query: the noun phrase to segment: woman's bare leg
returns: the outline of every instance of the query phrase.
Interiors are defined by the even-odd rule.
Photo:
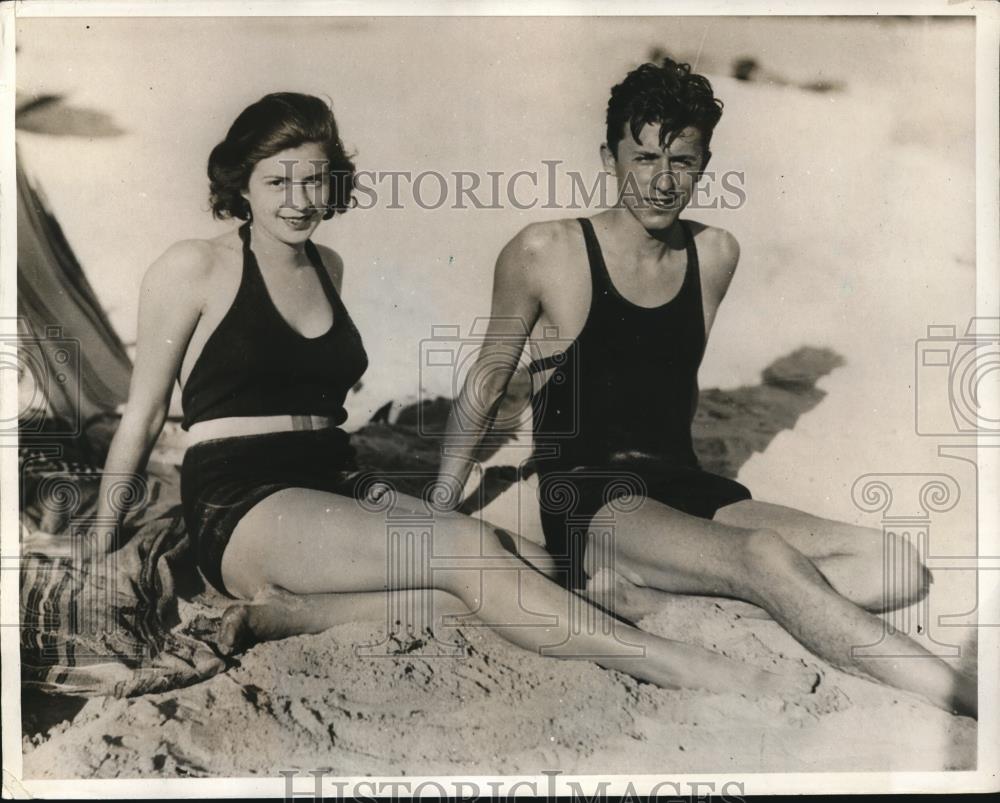
[[[436,560],[447,568],[431,571],[419,561],[400,568],[389,562],[391,536],[386,517],[366,511],[352,499],[307,489],[285,489],[263,500],[240,521],[223,556],[222,575],[229,591],[248,599],[269,586],[278,586],[296,594],[321,594],[386,590],[432,586],[458,597],[467,609],[513,643],[536,652],[588,658],[605,667],[616,669],[661,686],[761,693],[808,692],[817,682],[814,674],[781,676],[724,658],[704,649],[660,638],[621,623],[556,585],[505,550],[490,528],[468,517],[442,515],[434,519],[429,542]],[[572,632],[571,605],[582,605],[594,627]],[[523,623],[528,613],[545,623],[528,627]],[[418,499],[406,504],[422,508]]]
[[[940,707],[973,715],[976,709],[976,682],[955,672],[951,667],[899,632],[884,636],[884,622],[840,595],[811,560],[787,542],[775,529],[747,529],[697,518],[648,499],[632,513],[616,513],[615,566],[628,577],[649,586],[676,593],[705,594],[742,599],[762,607],[803,645],[830,663],[845,670],[862,673],[896,687],[919,693]],[[881,641],[886,657],[858,657],[851,648]]]
[[[332,627],[351,622],[374,622],[384,618],[389,604],[387,592],[362,592],[298,595],[274,586],[268,586],[249,601],[237,603],[226,609],[219,626],[218,645],[223,654],[237,653],[259,642],[283,639],[291,636],[320,633]],[[438,615],[433,628],[439,632],[444,628],[444,617],[468,614],[468,608],[452,595],[442,591],[433,590],[426,592],[432,595],[432,610]]]

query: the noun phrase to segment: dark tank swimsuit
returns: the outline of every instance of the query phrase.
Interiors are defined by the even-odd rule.
[[[336,427],[219,438],[197,442],[186,451],[181,468],[181,493],[185,522],[195,546],[199,568],[210,584],[229,597],[221,576],[222,555],[239,520],[258,502],[279,490],[296,486],[352,496],[358,474],[347,434],[339,426],[348,418],[343,405],[347,394],[366,370],[368,363],[362,340],[310,240],[304,246],[333,312],[333,324],[327,332],[315,338],[304,337],[290,326],[273,304],[250,246],[250,223],[239,229],[243,247],[242,279],[234,300],[221,322],[209,336],[182,390],[183,430],[197,422],[230,417],[285,415],[314,415],[332,418]]]
[[[720,507],[752,497],[747,489],[737,482],[701,470],[694,451],[691,428],[698,397],[697,373],[707,344],[698,258],[694,238],[686,221],[680,221],[686,240],[687,266],[682,286],[674,298],[655,308],[640,307],[624,299],[613,286],[591,220],[580,218],[592,280],[592,301],[583,329],[567,350],[531,364],[532,373],[556,368],[542,389],[533,397],[534,463],[538,470],[541,519],[548,551],[553,555],[569,588],[585,586],[584,553],[588,529],[598,528],[594,516],[607,503],[611,512],[635,508],[646,497],[689,514],[710,520]],[[633,497],[627,505],[620,498]]]

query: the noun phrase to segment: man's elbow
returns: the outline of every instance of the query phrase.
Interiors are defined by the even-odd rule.
[[[465,387],[468,396],[477,400],[484,410],[493,411],[497,408],[505,396],[511,377],[511,372],[505,368],[504,370],[481,370],[472,372],[467,379]]]
[[[453,408],[454,414],[460,418],[462,426],[475,430],[488,429],[504,398],[510,378],[508,373],[501,375],[496,372],[474,370],[466,378],[459,401]]]

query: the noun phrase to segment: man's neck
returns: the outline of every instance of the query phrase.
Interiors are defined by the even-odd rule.
[[[666,229],[651,232],[642,225],[631,212],[622,207],[609,212],[605,220],[606,227],[616,249],[640,262],[659,261],[670,252],[684,248],[685,239],[679,217]]]

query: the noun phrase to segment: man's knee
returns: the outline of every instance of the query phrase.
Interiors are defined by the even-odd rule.
[[[894,535],[886,535],[886,547],[883,559],[887,570],[883,572],[883,579],[887,584],[884,596],[890,607],[901,607],[913,604],[926,598],[929,592],[929,587],[932,580],[931,572],[920,558],[918,551],[908,540]]]
[[[742,548],[742,560],[748,572],[753,576],[766,577],[770,580],[777,578],[800,578],[819,579],[815,567],[807,557],[792,546],[775,530],[764,528],[751,530],[745,537]]]

